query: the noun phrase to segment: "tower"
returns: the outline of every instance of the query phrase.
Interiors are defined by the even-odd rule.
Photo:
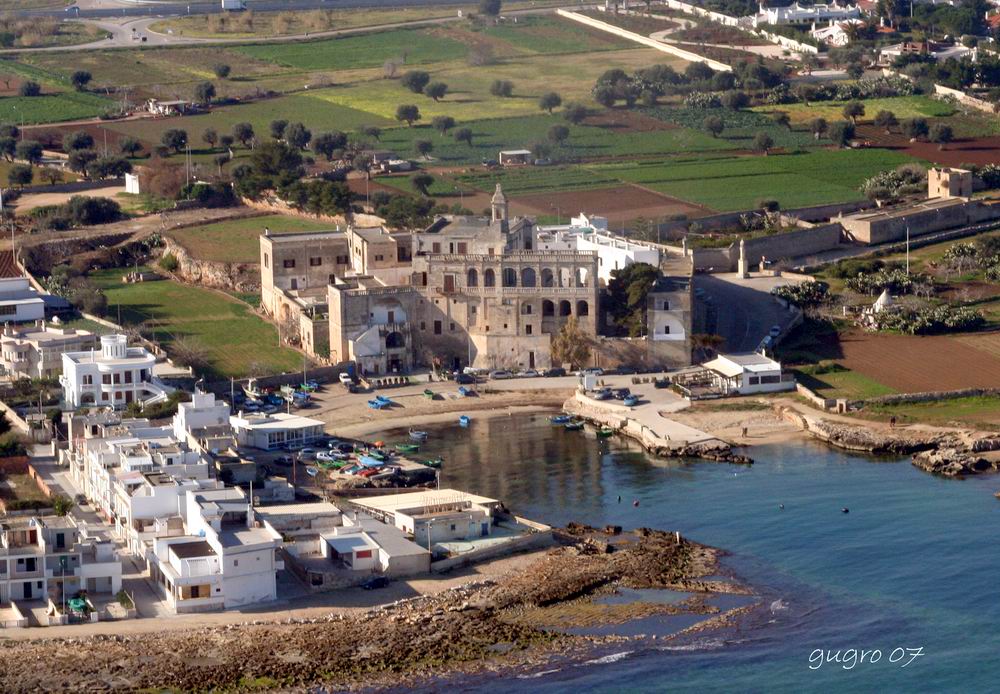
[[[495,192],[491,201],[492,222],[502,222],[505,226],[508,221],[508,202],[502,190],[500,183],[497,182]]]

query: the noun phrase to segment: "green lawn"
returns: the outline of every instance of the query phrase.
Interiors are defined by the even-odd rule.
[[[861,373],[848,370],[836,371],[812,375],[804,372],[810,370],[807,368],[796,373],[796,379],[822,397],[831,398],[865,399],[885,395],[894,394],[896,391]]]
[[[204,347],[209,353],[211,377],[243,377],[250,371],[252,365],[260,365],[265,371],[277,373],[299,369],[302,364],[301,356],[293,350],[278,346],[276,328],[255,315],[247,304],[212,291],[167,280],[146,283],[126,284],[121,282],[122,269],[113,269],[91,273],[90,278],[107,294],[109,314],[116,316],[120,305],[122,322],[126,324],[146,324],[155,339],[169,348],[171,341],[183,336]]]
[[[187,131],[193,146],[202,146],[201,135],[207,127],[214,128],[220,135],[229,133],[236,122],[251,122],[258,137],[268,138],[270,121],[281,119],[303,122],[315,135],[321,132],[334,130],[349,131],[364,125],[384,125],[394,123],[376,115],[329,102],[325,95],[330,90],[317,90],[316,92],[298,93],[236,106],[228,106],[217,108],[206,114],[184,117],[127,121],[109,124],[110,129],[157,145],[165,130],[177,128]]]
[[[721,211],[739,210],[755,207],[760,199],[776,199],[785,208],[790,208],[863,199],[857,187],[867,177],[911,160],[907,157],[887,150],[866,149],[862,150],[823,150],[786,154],[678,158],[668,161],[628,164],[591,165],[587,167],[599,174],[618,177],[663,193]]]
[[[805,129],[792,129],[774,124],[769,115],[751,110],[735,110],[720,108],[710,109],[679,107],[657,107],[641,109],[643,113],[664,121],[703,132],[705,119],[716,116],[722,120],[724,128],[718,139],[724,142],[729,149],[751,149],[753,140],[757,133],[764,132],[771,136],[777,148],[806,148],[829,143],[826,139],[817,142],[812,133]]]
[[[35,97],[24,97],[16,96],[0,98],[0,122],[32,124],[64,121],[87,118],[98,116],[112,109],[115,103],[109,99],[93,94],[68,91],[60,93],[48,93]]]
[[[518,18],[517,24],[509,23],[479,28],[479,33],[504,42],[530,53],[571,53],[598,50],[612,50],[635,47],[634,42],[600,31],[591,29],[572,21],[553,16],[524,16]]]
[[[306,231],[331,230],[331,225],[327,222],[320,222],[298,217],[278,215],[268,215],[226,221],[195,227],[189,227],[169,232],[169,235],[187,249],[194,257],[202,260],[233,263],[259,263],[259,237],[265,227],[275,234]]]
[[[946,102],[920,95],[902,97],[880,98],[864,100],[865,114],[860,121],[871,121],[880,110],[892,111],[898,119],[918,117],[945,117],[955,113],[955,108]],[[802,103],[755,107],[753,111],[764,112],[782,111],[788,114],[793,123],[804,123],[818,117],[824,118],[830,122],[844,119],[842,111],[846,102],[827,101],[825,102],[812,102],[807,105]]]
[[[305,42],[301,41],[284,44],[273,44],[240,46],[236,50],[252,58],[268,61],[284,66],[306,70],[339,70],[382,66],[385,61],[392,59],[405,60],[406,65],[420,65],[464,58],[467,48],[459,42],[432,35],[428,30],[414,29],[400,29],[370,34]]]
[[[977,396],[916,403],[907,403],[888,405],[866,406],[861,415],[885,420],[894,415],[900,422],[922,422],[941,425],[960,423],[962,427],[977,426],[995,427],[1000,417],[1000,396]]]
[[[509,195],[518,195],[542,192],[561,192],[599,188],[618,185],[620,181],[614,177],[603,176],[576,166],[564,167],[533,167],[491,171],[474,172],[454,176],[455,180],[459,183],[484,192],[492,192],[498,182],[502,184],[505,193]]]

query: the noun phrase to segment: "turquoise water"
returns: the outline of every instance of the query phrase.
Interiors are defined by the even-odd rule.
[[[476,421],[467,431],[456,426],[436,429],[422,452],[446,457],[441,484],[501,498],[514,512],[555,525],[575,520],[595,525],[647,526],[680,531],[689,538],[731,551],[723,567],[760,590],[764,608],[737,629],[674,647],[655,642],[628,646],[597,661],[567,664],[547,673],[513,673],[505,680],[451,682],[466,691],[496,691],[498,687],[527,687],[533,692],[697,691],[701,692],[784,691],[994,691],[1000,678],[1000,549],[1000,502],[992,496],[1000,486],[1000,477],[983,477],[960,481],[939,479],[918,471],[905,460],[882,460],[845,454],[808,441],[753,448],[753,468],[708,463],[653,460],[618,440],[602,442],[589,433],[565,432],[538,415]],[[845,667],[837,662],[810,662],[819,648],[849,657],[848,649],[881,650],[880,662]]]

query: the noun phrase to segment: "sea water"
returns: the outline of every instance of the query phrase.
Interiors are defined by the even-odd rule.
[[[690,539],[728,550],[722,566],[758,592],[763,607],[733,631],[675,644],[653,641],[596,659],[535,673],[509,673],[507,682],[491,679],[448,682],[466,692],[529,686],[532,692],[696,691],[700,692],[853,691],[994,691],[1000,676],[1000,502],[992,495],[1000,486],[1000,477],[986,476],[962,480],[941,479],[916,470],[906,459],[883,459],[847,454],[807,440],[752,448],[753,467],[694,461],[666,461],[649,457],[622,439],[597,440],[591,432],[567,432],[539,414],[476,420],[470,428],[434,427],[420,454],[445,457],[441,484],[498,498],[517,514],[555,525],[572,521],[677,530]]]

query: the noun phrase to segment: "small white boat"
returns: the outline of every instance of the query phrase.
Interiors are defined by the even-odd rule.
[[[468,427],[471,423],[471,418],[466,415],[462,415],[459,419],[460,426],[464,427]]]
[[[428,433],[424,431],[410,429],[409,434],[411,440],[419,442],[423,442],[427,440],[428,437]]]
[[[319,473],[319,469],[315,467],[311,466],[307,466],[305,469],[306,473],[311,477],[316,477]]]

